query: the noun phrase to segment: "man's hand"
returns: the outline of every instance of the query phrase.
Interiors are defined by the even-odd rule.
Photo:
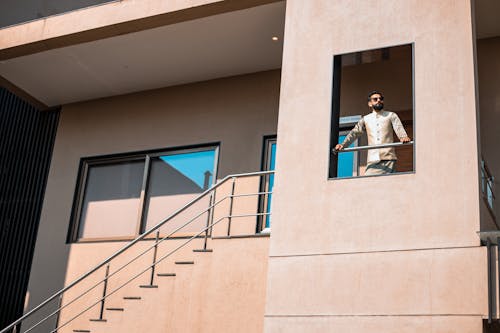
[[[400,138],[400,142],[405,143],[407,143],[411,141],[412,140],[408,137],[402,137],[404,138]]]
[[[343,145],[341,144],[337,144],[334,149],[336,150],[334,151],[339,151],[343,149]]]

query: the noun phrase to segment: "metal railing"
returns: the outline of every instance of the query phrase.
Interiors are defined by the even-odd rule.
[[[408,141],[410,142],[402,143],[404,142],[399,142],[383,144],[374,145],[360,146],[348,148],[344,148],[340,150],[336,151],[338,150],[333,149],[333,153],[335,154],[347,152],[351,152],[358,151],[376,149],[395,147],[406,146],[413,145],[415,141]]]
[[[51,296],[8,326],[2,329],[0,333],[18,332],[21,324],[52,302],[58,300],[57,308],[22,332],[30,332],[52,318],[57,318],[56,328],[49,332],[53,333],[69,324],[94,307],[99,306],[99,317],[95,320],[103,320],[103,315],[105,300],[136,279],[151,270],[151,275],[149,280],[150,286],[153,286],[155,269],[158,264],[172,255],[195,239],[203,239],[203,250],[207,250],[208,239],[212,237],[213,228],[223,221],[227,220],[227,230],[224,235],[231,236],[231,226],[234,219],[249,217],[261,217],[270,216],[270,212],[262,210],[262,205],[256,205],[256,212],[250,213],[234,214],[234,198],[256,197],[260,200],[268,201],[272,192],[268,190],[269,177],[275,171],[264,171],[259,172],[236,174],[227,176],[163,220],[153,227],[143,233],[93,268]],[[177,233],[204,215],[207,215],[206,225],[200,230],[187,238],[183,243],[167,253],[157,258],[159,245],[168,239],[176,238]],[[107,290],[110,279],[151,250],[153,251],[153,261],[142,270],[130,277],[124,282],[110,292]],[[164,236],[160,238],[160,228],[164,226],[192,206],[208,196],[210,201],[208,207],[192,217],[186,222]],[[156,232],[153,244],[123,264],[114,271],[110,273],[110,263],[152,233]],[[61,323],[58,322],[61,312],[101,285],[103,286],[102,294],[75,315]],[[104,278],[99,280],[70,300],[63,303],[62,299],[68,291],[80,284],[103,267],[105,268]],[[236,193],[236,184],[238,179],[259,176],[259,180],[255,185],[259,187],[258,191],[249,193]],[[229,202],[228,213],[214,219],[215,208],[228,200]],[[222,186],[230,181],[230,193],[219,198],[216,197]]]

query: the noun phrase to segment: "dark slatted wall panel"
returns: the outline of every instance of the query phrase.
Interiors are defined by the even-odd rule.
[[[22,314],[34,249],[45,188],[59,115],[59,110],[41,112],[5,89],[0,88],[0,328],[7,326]]]

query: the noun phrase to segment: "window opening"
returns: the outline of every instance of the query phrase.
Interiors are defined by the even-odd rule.
[[[329,178],[344,178],[414,171],[414,145],[413,86],[413,44],[404,45],[338,55],[334,55],[330,155]],[[347,127],[345,119],[351,119]],[[337,146],[343,143],[349,147]],[[369,92],[374,92],[368,96]],[[357,122],[353,121],[357,117]]]

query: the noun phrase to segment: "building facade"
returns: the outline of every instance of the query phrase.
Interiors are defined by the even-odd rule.
[[[19,286],[5,332],[436,332],[496,332],[499,316],[498,231],[495,176],[500,173],[500,155],[495,147],[498,140],[500,65],[496,55],[500,47],[500,27],[494,15],[500,4],[485,0],[404,1],[274,0],[96,1],[95,5],[74,10],[52,10],[53,15],[0,28],[0,77],[3,87],[32,104],[40,114],[58,113],[55,141],[44,143],[50,163],[48,175],[37,218],[30,222],[35,228],[24,283]],[[396,172],[388,175],[366,176],[367,158],[373,151],[364,135],[341,153],[331,151],[368,112],[367,93],[373,90],[383,91],[385,108],[397,114],[412,142],[392,144],[398,157]]]

